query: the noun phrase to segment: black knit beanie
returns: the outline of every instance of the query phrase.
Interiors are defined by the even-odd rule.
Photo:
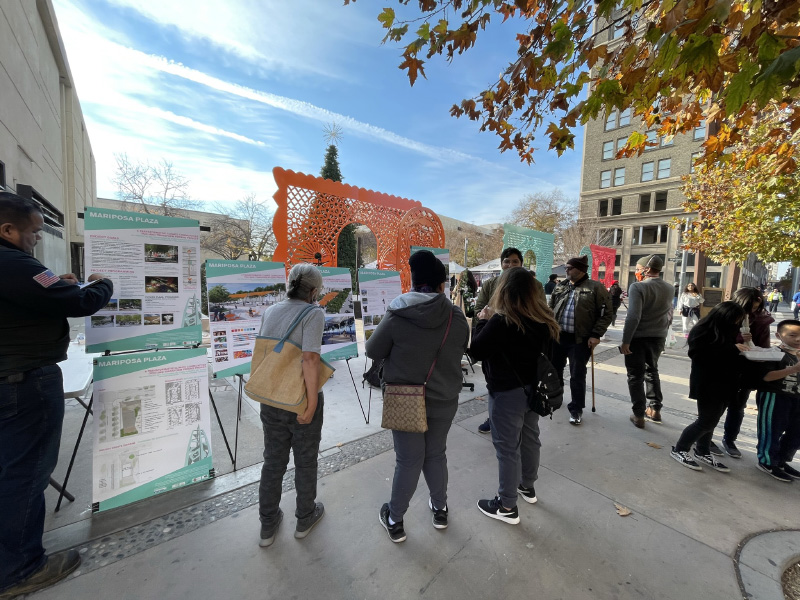
[[[431,252],[427,250],[419,250],[412,255],[409,260],[409,264],[411,271],[412,286],[420,286],[427,285],[434,289],[447,279],[446,271],[444,266],[440,260]]]

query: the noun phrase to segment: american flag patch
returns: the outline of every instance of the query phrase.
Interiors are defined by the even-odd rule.
[[[32,278],[43,287],[48,288],[61,279],[57,276],[54,273],[48,269],[37,275]]]

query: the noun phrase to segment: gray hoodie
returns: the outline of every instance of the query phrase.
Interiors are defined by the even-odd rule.
[[[386,314],[366,343],[366,355],[375,360],[386,359],[383,370],[383,380],[387,383],[423,384],[444,336],[451,309],[453,315],[447,339],[439,354],[435,368],[428,382],[426,392],[427,418],[452,419],[455,414],[462,382],[461,359],[467,347],[469,328],[463,312],[452,304],[445,294],[410,292],[398,297],[392,302]]]

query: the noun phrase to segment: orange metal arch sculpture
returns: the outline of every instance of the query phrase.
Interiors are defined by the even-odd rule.
[[[278,207],[273,219],[273,230],[278,243],[272,260],[285,262],[287,274],[293,264],[304,262],[328,266],[337,266],[337,240],[343,228],[352,223],[366,225],[374,234],[377,242],[378,268],[400,271],[404,291],[410,290],[410,270],[408,264],[411,246],[443,247],[445,242],[444,230],[438,216],[419,202],[275,167],[272,172],[279,190],[273,195]]]
[[[592,258],[592,272],[591,279],[599,280],[599,270],[601,262],[605,264],[605,277],[602,281],[607,288],[611,286],[614,280],[614,274],[616,258],[616,248],[598,246],[591,243],[590,247]]]

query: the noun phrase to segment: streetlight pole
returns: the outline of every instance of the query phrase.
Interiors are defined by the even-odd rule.
[[[464,258],[463,265],[466,270],[467,267],[467,254],[468,240],[466,236],[465,235],[464,246]]]

